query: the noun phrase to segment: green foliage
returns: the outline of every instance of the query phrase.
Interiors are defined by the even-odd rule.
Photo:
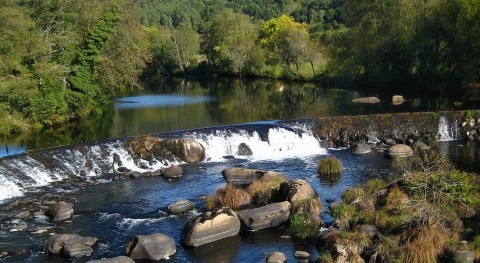
[[[328,157],[322,159],[318,162],[318,166],[317,170],[320,176],[324,176],[335,175],[340,174],[343,168],[341,163],[340,160],[332,156],[328,156]]]
[[[365,195],[363,188],[359,187],[350,187],[352,188],[347,188],[342,195],[342,199],[346,204],[350,204],[358,198],[364,197]]]
[[[308,213],[300,213],[290,216],[290,222],[289,231],[293,237],[306,239],[307,238],[312,238],[316,236],[320,227],[318,220],[317,220]]]
[[[368,181],[367,182],[365,185],[365,192],[367,196],[373,195],[379,191],[380,190],[385,188],[386,187],[386,183],[381,179],[377,178],[376,179],[372,179]]]

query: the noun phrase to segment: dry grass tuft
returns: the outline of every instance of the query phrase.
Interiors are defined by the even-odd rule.
[[[235,187],[231,184],[226,184],[228,185],[218,188],[215,197],[215,203],[220,206],[228,206],[234,210],[238,210],[248,206],[251,201],[251,197],[245,190]]]
[[[410,263],[433,263],[437,262],[437,257],[444,252],[449,238],[449,232],[442,228],[435,228],[437,227],[429,228],[422,227],[420,228],[410,228],[403,233],[400,240],[400,244],[404,245],[405,248],[402,254],[402,262]]]
[[[404,192],[400,187],[396,186],[389,191],[387,196],[386,199],[385,208],[389,210],[396,209],[401,209],[405,207],[410,201],[409,195]]]

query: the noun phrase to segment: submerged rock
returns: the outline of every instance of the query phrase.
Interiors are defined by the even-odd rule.
[[[176,250],[175,242],[172,237],[159,233],[158,234],[148,235],[141,235],[137,236],[130,240],[126,247],[125,251],[126,255],[135,260],[153,260],[157,261],[162,259],[166,259],[175,254]]]
[[[190,220],[183,228],[181,236],[181,242],[187,246],[197,247],[212,242],[236,235],[240,232],[240,220],[237,214],[231,209],[225,206],[224,208],[216,209],[210,212],[204,213]]]
[[[273,227],[280,225],[289,220],[290,212],[290,202],[286,201],[279,203],[275,203],[260,207],[252,209],[244,210],[239,213],[239,217],[242,223],[249,229],[254,230],[258,230],[266,228]]]
[[[184,199],[182,199],[168,206],[168,210],[170,213],[171,214],[175,215],[182,214],[186,213],[195,209],[196,207],[194,203],[188,200]]]

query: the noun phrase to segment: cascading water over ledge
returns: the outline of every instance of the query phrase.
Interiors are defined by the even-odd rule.
[[[21,154],[0,159],[0,203],[5,200],[20,196],[39,187],[46,186],[53,182],[74,178],[86,180],[95,180],[100,176],[114,172],[118,168],[118,164],[132,171],[143,172],[153,171],[170,166],[172,162],[161,160],[156,161],[139,159],[134,160],[125,139],[92,145],[71,146],[32,151]],[[161,138],[178,137],[192,138],[202,144],[205,149],[205,162],[222,162],[226,156],[248,159],[252,161],[265,160],[281,160],[287,158],[294,158],[326,154],[326,149],[321,148],[319,141],[312,132],[311,125],[295,123],[287,125],[281,125],[277,123],[261,124],[256,124],[213,128],[194,131],[179,132],[160,135]],[[237,154],[238,146],[243,143],[253,151],[251,156],[241,156]]]

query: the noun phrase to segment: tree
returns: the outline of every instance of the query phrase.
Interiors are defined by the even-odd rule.
[[[269,53],[270,62],[274,64],[277,60],[284,64],[288,74],[291,75],[291,65],[294,64],[297,70],[297,75],[299,65],[305,61],[308,55],[309,35],[307,31],[306,24],[295,22],[293,18],[285,15],[283,15],[278,18],[270,19],[264,23],[260,30],[258,40],[261,46],[265,48]]]
[[[213,17],[208,26],[202,41],[202,51],[206,55],[208,60],[214,67],[218,71],[232,73],[242,75],[243,73],[255,71],[262,60],[262,52],[256,47],[255,42],[257,31],[255,26],[247,15],[236,13],[228,9]]]

